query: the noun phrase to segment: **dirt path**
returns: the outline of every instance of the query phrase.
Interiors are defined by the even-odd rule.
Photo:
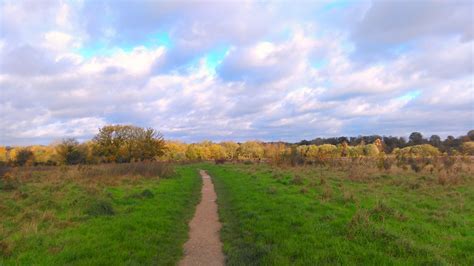
[[[224,265],[224,256],[222,252],[222,244],[219,237],[219,231],[221,227],[218,217],[216,199],[217,197],[210,176],[204,171],[200,169],[200,173],[203,180],[203,184],[201,192],[202,196],[201,202],[198,205],[194,216],[190,223],[190,239],[184,244],[185,254],[179,265]]]

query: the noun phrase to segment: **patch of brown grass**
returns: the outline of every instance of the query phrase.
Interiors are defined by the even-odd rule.
[[[331,199],[333,195],[333,191],[331,186],[329,185],[325,185],[322,193],[322,198],[323,200],[327,200]]]
[[[10,256],[12,252],[12,248],[11,247],[6,241],[2,240],[0,240],[0,256],[7,257],[9,257]]]

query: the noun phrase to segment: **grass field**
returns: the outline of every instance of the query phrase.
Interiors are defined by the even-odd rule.
[[[350,180],[344,172],[332,171],[313,166],[286,168],[279,168],[266,165],[229,165],[219,166],[207,164],[199,166],[207,169],[213,178],[218,195],[219,211],[223,226],[221,235],[228,265],[313,265],[317,264],[332,265],[342,264],[347,265],[359,264],[364,265],[474,265],[474,180],[472,176],[463,176],[453,184],[442,185],[434,178],[427,175],[411,173],[389,175],[379,174],[360,180]]]
[[[182,257],[182,246],[187,239],[188,223],[194,212],[195,204],[199,201],[201,182],[194,167],[180,167],[168,178],[164,179],[151,176],[104,176],[91,179],[75,174],[76,170],[57,174],[58,170],[30,172],[28,177],[13,184],[2,184],[3,188],[0,192],[0,265],[120,265],[127,264],[138,265],[173,265]]]
[[[0,265],[124,265],[174,265],[182,256],[184,243],[188,236],[188,223],[200,198],[201,181],[197,169],[207,169],[213,179],[218,197],[220,219],[223,225],[221,236],[228,265],[354,265],[474,265],[474,177],[468,173],[462,173],[451,179],[439,179],[427,173],[407,170],[383,171],[368,169],[346,171],[317,166],[278,167],[265,164],[223,164],[200,163],[176,166],[174,171],[159,165],[107,165],[87,167],[51,168],[17,168],[0,182]],[[169,177],[159,179],[154,173]],[[362,174],[358,179],[354,173]]]

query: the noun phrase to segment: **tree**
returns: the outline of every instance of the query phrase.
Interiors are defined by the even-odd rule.
[[[374,144],[368,144],[364,146],[364,155],[371,157],[377,156],[379,153],[379,148]]]
[[[224,149],[226,155],[226,159],[231,160],[236,159],[238,155],[238,153],[239,145],[236,143],[231,141],[227,141],[225,142],[221,142],[220,144]]]
[[[84,146],[80,146],[79,142],[73,138],[67,138],[62,140],[62,142],[56,147],[56,151],[58,155],[59,161],[61,163],[70,165],[81,164],[86,162],[87,155],[87,151]]]
[[[441,138],[437,135],[432,135],[429,140],[429,144],[430,144],[435,147],[440,148],[442,143]]]
[[[165,149],[165,144],[162,134],[151,128],[146,129],[129,125],[113,125],[111,126],[105,126],[99,130],[99,133],[93,138],[94,148],[94,153],[100,157],[102,161],[109,162],[125,162],[136,161],[153,160],[158,156],[164,155]]]
[[[0,146],[0,161],[5,162],[7,162],[7,151],[6,147],[2,146]]]
[[[200,150],[198,145],[196,144],[191,144],[187,147],[186,154],[185,152],[187,160],[197,160],[201,159],[200,156]]]
[[[383,152],[384,151],[383,146],[383,144],[380,138],[379,138],[375,140],[374,144],[378,149],[379,152]]]
[[[451,154],[461,149],[462,139],[460,138],[456,138],[452,136],[448,136],[443,142],[443,151],[448,152],[446,153]]]
[[[388,137],[384,136],[383,138],[383,142],[384,152],[388,154],[389,153],[390,153],[396,148],[403,148],[405,144],[405,140],[403,138],[399,138],[390,136]]]
[[[166,148],[164,152],[164,154],[161,158],[162,160],[177,161],[182,161],[186,159],[186,154],[187,144],[181,142],[175,141],[166,141]]]
[[[474,130],[470,130],[467,134],[467,135],[471,141],[474,141]]]
[[[209,147],[210,155],[211,153],[211,158],[217,160],[221,160],[226,158],[226,153],[224,148],[223,147],[223,146],[216,144],[211,144]]]
[[[132,155],[130,159],[142,161],[147,161],[154,160],[158,156],[164,155],[165,143],[162,135],[154,129],[150,128],[144,129],[139,128],[135,128],[135,134],[130,136],[132,140],[130,142],[135,142],[135,146],[132,143],[133,151]]]
[[[51,145],[47,146],[39,145],[34,145],[36,146],[31,146],[30,149],[33,153],[35,158],[35,162],[39,164],[45,164],[52,165],[57,163],[58,159],[57,157],[56,146]]]
[[[240,146],[239,151],[239,155],[240,159],[262,159],[264,155],[264,150],[261,143],[256,141],[247,141],[249,142],[242,143]]]
[[[417,132],[412,132],[409,137],[409,141],[410,145],[421,145],[423,142],[423,137],[421,133]]]
[[[333,158],[337,156],[337,148],[335,145],[329,144],[325,144],[318,146],[318,156],[320,159],[324,159]]]
[[[306,157],[313,161],[317,159],[318,159],[319,153],[319,147],[315,145],[308,145],[305,152],[306,152]]]

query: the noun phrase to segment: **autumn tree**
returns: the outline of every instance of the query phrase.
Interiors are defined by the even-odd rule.
[[[215,145],[214,143],[209,146],[209,150],[211,155],[211,158],[217,160],[222,159],[226,159],[226,153],[224,148],[223,147],[223,146],[216,144]]]
[[[230,160],[237,159],[238,154],[239,144],[236,143],[231,141],[227,141],[225,142],[221,142],[220,144],[223,148],[226,155],[226,159]]]
[[[57,163],[58,159],[57,150],[56,152],[57,146],[53,145],[46,146],[40,145],[34,145],[36,146],[31,146],[30,150],[33,152],[35,158],[35,162],[40,164],[44,164],[53,165]]]
[[[241,144],[239,148],[239,159],[263,159],[264,154],[264,150],[262,145],[260,142],[254,141],[248,141],[246,142]]]
[[[320,159],[324,159],[333,158],[337,156],[337,148],[335,145],[329,144],[323,144],[318,147],[318,156]]]
[[[0,161],[5,162],[7,162],[7,151],[6,147],[2,146],[0,146]]]
[[[161,156],[160,160],[175,161],[182,161],[186,159],[186,155],[187,145],[188,144],[177,141],[166,141],[165,144],[165,148],[163,156]]]
[[[280,142],[278,143],[269,143],[264,145],[264,157],[268,159],[270,159],[270,161],[274,163],[278,163],[282,161],[285,155],[291,151],[284,143]],[[304,147],[302,146],[298,146],[296,152],[300,153],[304,153],[304,151],[299,147]]]
[[[368,144],[364,146],[364,155],[371,157],[377,156],[379,153],[379,148],[374,144]]]
[[[135,161],[154,160],[156,156],[164,155],[165,145],[164,139],[161,134],[152,128],[144,128],[128,125],[111,125],[109,126],[105,126],[99,130],[99,133],[93,138],[94,148],[94,153],[101,158],[102,161],[109,162],[128,162]]]

